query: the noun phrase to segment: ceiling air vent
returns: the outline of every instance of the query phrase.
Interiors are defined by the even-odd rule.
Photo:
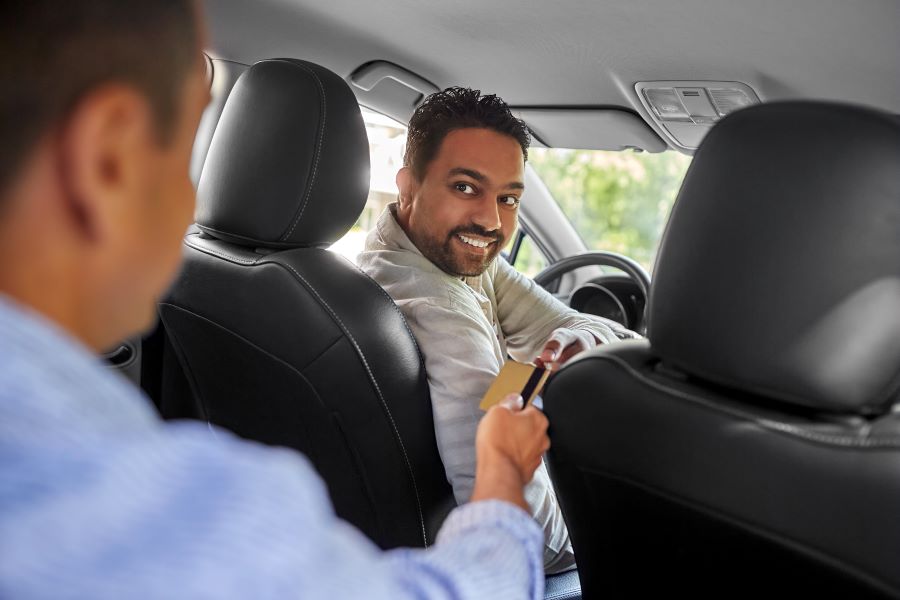
[[[695,150],[707,132],[719,119],[736,110],[761,102],[755,92],[747,85],[736,82],[684,81],[658,81],[656,82],[640,82],[635,85],[635,89],[643,105],[650,113],[657,126],[669,141],[677,148],[687,151]]]

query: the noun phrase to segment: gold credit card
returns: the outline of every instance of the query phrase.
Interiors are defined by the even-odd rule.
[[[526,407],[540,391],[550,374],[549,370],[529,364],[521,363],[508,359],[484,396],[480,404],[480,408],[485,411],[499,402],[509,394],[514,393],[521,395]]]

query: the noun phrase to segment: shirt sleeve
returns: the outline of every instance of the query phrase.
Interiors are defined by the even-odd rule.
[[[161,427],[162,433],[143,440],[122,440],[99,451],[68,448],[54,462],[69,462],[78,479],[43,480],[40,496],[17,509],[16,526],[1,528],[0,592],[9,597],[38,597],[343,598],[397,599],[408,598],[541,598],[543,591],[540,531],[524,510],[502,501],[477,502],[451,512],[433,547],[426,550],[403,549],[383,552],[351,526],[334,516],[325,488],[306,460],[296,452],[241,441],[222,431],[215,431],[216,440],[204,426],[191,423]]]
[[[479,408],[480,400],[501,368],[500,347],[496,332],[490,329],[485,321],[474,318],[464,310],[456,309],[432,299],[412,301],[403,308],[423,356],[428,377],[436,436],[439,452],[458,504],[468,502],[473,491],[476,461],[475,441],[478,424],[485,413]]]
[[[470,316],[478,307],[468,310],[443,304],[434,298],[407,302],[402,307],[424,356],[428,376],[438,449],[457,502],[462,505],[470,500],[473,491],[476,468],[475,440],[478,425],[484,413],[479,407],[480,401],[501,368],[501,347],[496,333],[488,325],[487,321]],[[575,566],[568,534],[545,466],[541,464],[524,490],[533,520],[543,530],[544,546],[544,566],[554,572]]]
[[[509,353],[513,358],[522,362],[530,362],[536,358],[555,329],[560,328],[589,331],[602,343],[609,343],[622,339],[641,337],[618,323],[607,319],[580,313],[566,306],[551,294],[502,260],[497,260],[494,287],[498,309],[498,318],[507,340]]]

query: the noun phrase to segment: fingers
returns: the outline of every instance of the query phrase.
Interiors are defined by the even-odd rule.
[[[537,366],[547,368],[554,370],[559,367],[557,364],[562,356],[572,344],[577,342],[578,338],[570,330],[563,328],[554,330],[541,353],[538,357],[535,362]]]
[[[521,412],[519,416],[530,420],[529,427],[531,431],[530,436],[530,449],[526,451],[535,453],[539,458],[546,452],[550,445],[549,437],[547,435],[547,431],[549,424],[547,417],[539,410],[533,406],[529,406]]]
[[[547,436],[548,422],[545,417],[541,425],[542,436],[540,446],[540,453],[543,454],[550,448],[551,443],[548,434]]]
[[[553,371],[557,370],[571,358],[581,352],[596,346],[597,340],[590,332],[578,330],[571,330],[564,328],[559,328],[554,331],[541,353],[535,361],[536,365]]]
[[[579,342],[575,342],[566,348],[564,350],[559,356],[556,362],[560,366],[566,363],[570,359],[584,350],[582,346]]]
[[[547,343],[535,362],[540,366],[552,363],[556,361],[562,348],[562,344],[559,340],[551,339]]]
[[[517,394],[510,394],[488,411],[479,426],[479,431],[476,440],[476,449],[481,461],[486,456],[504,456],[509,462],[505,463],[515,468],[523,482],[530,481],[534,471],[540,464],[543,455],[549,447],[549,440],[547,436],[548,420],[542,412],[533,406],[522,408],[522,398]]]
[[[532,405],[530,405],[522,411],[523,416],[529,417],[533,422],[532,426],[537,433],[546,437],[546,432],[549,426],[549,422],[546,416],[542,412]]]
[[[541,410],[537,409],[534,405],[530,405],[522,411],[523,415],[527,415],[531,418],[535,419],[541,429],[545,430],[548,426],[549,422],[547,418]]]
[[[498,406],[501,406],[513,412],[521,410],[523,406],[523,399],[521,395],[512,393],[504,397],[498,404]]]

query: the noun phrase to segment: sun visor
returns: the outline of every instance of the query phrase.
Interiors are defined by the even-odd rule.
[[[525,121],[537,140],[550,147],[618,151],[628,149],[636,149],[654,153],[662,152],[667,149],[667,145],[646,122],[632,112],[618,109],[568,109],[546,108],[512,108],[515,115]]]
[[[438,87],[430,81],[407,69],[393,63],[378,60],[361,65],[347,78],[360,104],[403,123],[407,123],[416,109],[428,95],[439,91]]]

